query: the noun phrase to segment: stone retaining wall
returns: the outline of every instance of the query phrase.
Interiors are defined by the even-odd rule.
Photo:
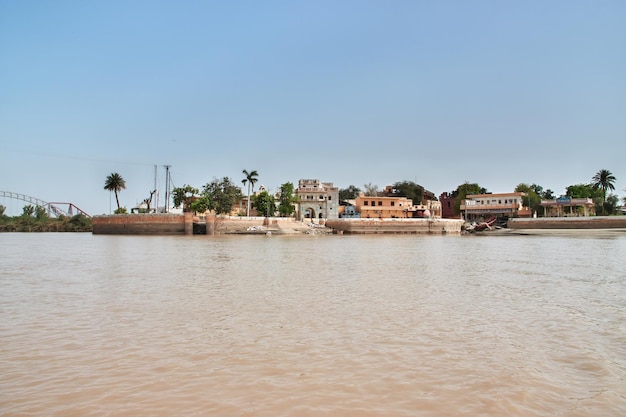
[[[189,227],[192,226],[192,217],[180,214],[124,214],[120,215],[110,215],[96,216],[92,217],[93,230],[93,234],[117,234],[162,235],[180,235],[189,234]]]
[[[552,218],[541,218],[523,219],[521,218],[509,219],[507,225],[509,229],[599,229],[626,228],[626,216],[597,216],[593,217],[574,217]]]
[[[373,219],[351,218],[346,218],[342,219],[326,220],[326,226],[331,228],[341,233],[350,234],[460,234],[463,220],[453,219]]]
[[[152,235],[193,235],[194,223],[198,225],[206,223],[206,235],[257,233],[263,233],[267,231],[284,234],[295,233],[308,233],[312,230],[307,223],[290,218],[240,217],[227,217],[219,216],[193,217],[190,212],[183,214],[137,214],[96,216],[92,217],[93,227],[93,234],[129,234]],[[336,233],[357,234],[460,234],[463,221],[456,219],[334,219],[325,221],[326,230],[333,229]],[[324,225],[323,219],[320,226]]]
[[[259,228],[262,226],[265,230],[278,232],[282,231],[287,232],[297,231],[306,227],[304,223],[291,218],[271,217],[273,218],[259,217],[227,216],[212,216],[206,216],[206,235],[225,234],[237,234],[248,233],[250,228]]]

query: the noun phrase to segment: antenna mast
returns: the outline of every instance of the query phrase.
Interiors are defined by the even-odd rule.
[[[166,174],[164,175],[166,176],[165,181],[165,213],[168,213],[169,211],[170,188],[170,174],[169,170],[171,166],[172,165],[164,165]]]

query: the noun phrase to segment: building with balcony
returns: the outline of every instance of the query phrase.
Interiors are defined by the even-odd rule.
[[[523,198],[527,193],[515,192],[513,193],[483,194],[468,195],[461,203],[460,210],[463,216],[466,221],[472,221],[494,217],[504,218],[519,217],[530,217],[530,210],[523,206]]]

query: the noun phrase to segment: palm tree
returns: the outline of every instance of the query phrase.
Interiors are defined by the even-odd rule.
[[[602,169],[596,173],[592,179],[592,183],[593,187],[597,189],[601,189],[603,193],[603,212],[604,210],[604,204],[606,201],[606,190],[615,190],[614,183],[616,180],[615,176],[608,170]]]
[[[251,203],[250,199],[251,189],[253,192],[254,185],[258,180],[258,171],[254,170],[250,172],[244,169],[242,172],[246,177],[241,181],[244,185],[248,184],[247,212],[247,216],[249,216]]]
[[[113,173],[106,177],[104,188],[106,190],[115,192],[116,201],[118,210],[120,209],[120,205],[119,201],[118,192],[126,188],[125,181],[119,173]]]

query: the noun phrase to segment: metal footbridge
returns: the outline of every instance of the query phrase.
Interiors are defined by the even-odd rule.
[[[37,198],[18,193],[6,191],[0,191],[0,197],[10,198],[18,200],[24,201],[36,207],[43,207],[50,216],[60,217],[61,216],[73,216],[79,214],[85,215],[87,217],[91,217],[90,215],[71,202],[47,202]]]

